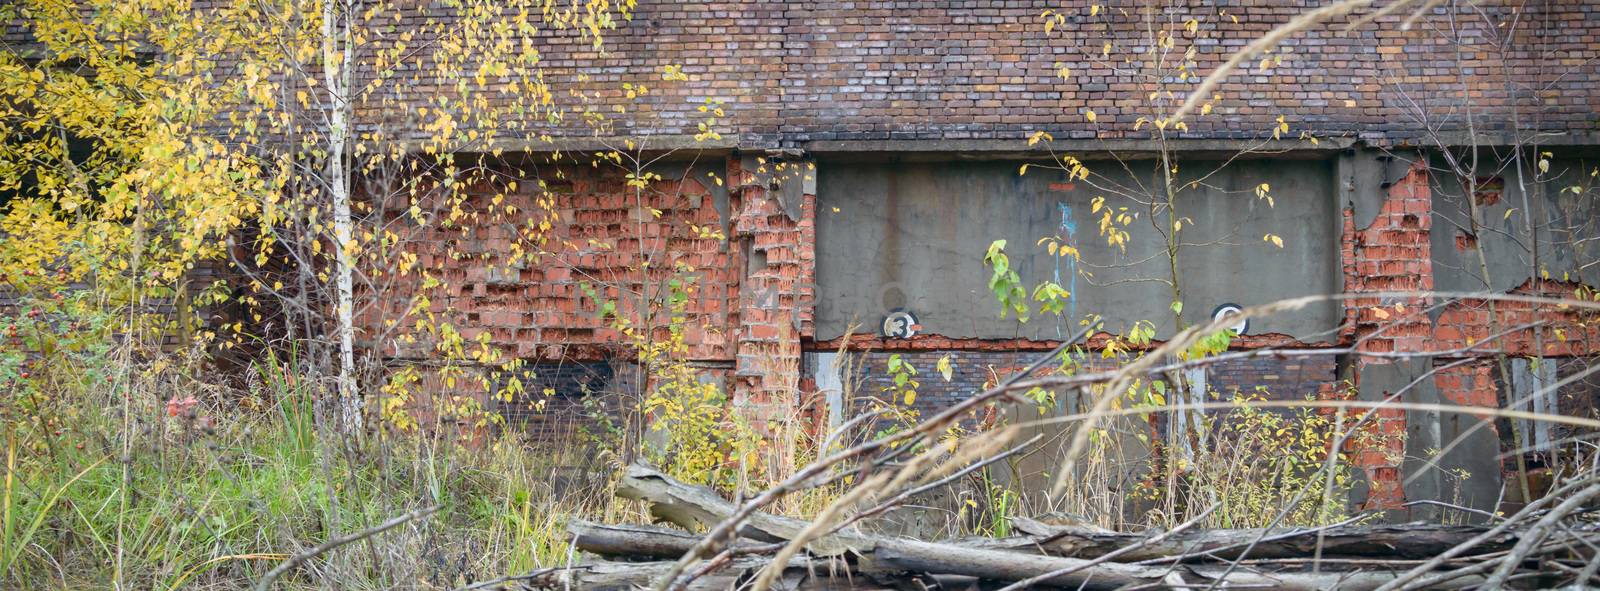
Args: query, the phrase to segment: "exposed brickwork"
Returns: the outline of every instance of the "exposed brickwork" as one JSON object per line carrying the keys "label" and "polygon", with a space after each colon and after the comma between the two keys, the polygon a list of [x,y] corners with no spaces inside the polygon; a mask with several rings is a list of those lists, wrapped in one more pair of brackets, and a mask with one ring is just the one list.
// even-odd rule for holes
{"label": "exposed brickwork", "polygon": [[1225,396],[1237,393],[1249,394],[1262,387],[1272,400],[1302,400],[1317,397],[1325,385],[1336,381],[1337,360],[1332,354],[1312,357],[1285,359],[1266,357],[1222,362],[1207,367],[1207,384],[1210,390]]}
{"label": "exposed brickwork", "polygon": [[[1450,303],[1441,313],[1434,329],[1432,348],[1436,351],[1461,351],[1473,346],[1501,350],[1512,356],[1543,356],[1558,357],[1583,356],[1600,349],[1600,314],[1574,309],[1561,310],[1533,302],[1461,298]],[[1546,298],[1581,298],[1580,285],[1569,282],[1530,280],[1509,293]]]}
{"label": "exposed brickwork", "polygon": [[[1349,294],[1415,291],[1431,291],[1434,286],[1429,236],[1432,224],[1432,198],[1428,172],[1420,161],[1411,166],[1406,175],[1388,188],[1388,195],[1372,225],[1357,229],[1353,209],[1345,208],[1341,248],[1343,257],[1344,291]],[[1379,353],[1426,350],[1431,331],[1431,323],[1426,313],[1426,301],[1418,299],[1352,298],[1345,303],[1346,320],[1341,337],[1354,340],[1361,351]],[[1369,357],[1364,362],[1380,361]]]}
{"label": "exposed brickwork", "polygon": [[[1427,169],[1420,160],[1411,166],[1405,176],[1388,187],[1388,194],[1372,224],[1365,228],[1356,228],[1353,209],[1345,208],[1342,247],[1346,294],[1353,294],[1433,290],[1433,276],[1429,233],[1432,223],[1432,193]],[[1341,337],[1355,344],[1358,351],[1370,353],[1414,352],[1428,350],[1433,325],[1426,313],[1426,298],[1352,298],[1346,301],[1346,321]],[[1401,466],[1405,449],[1406,415],[1402,409],[1380,408],[1373,431],[1381,436],[1363,438],[1350,450],[1356,466],[1367,474],[1368,496],[1362,503],[1363,508],[1393,509],[1405,502]],[[1356,373],[1358,381],[1363,366],[1390,362],[1382,357],[1357,356]]]}
{"label": "exposed brickwork", "polygon": [[[686,310],[689,357],[699,359],[731,359],[733,346],[728,337],[731,311],[738,308],[739,269],[726,241],[694,234],[690,225],[719,227],[722,223],[709,191],[696,180],[663,181],[636,201],[620,173],[579,167],[565,171],[566,182],[547,181],[559,204],[549,217],[533,204],[537,188],[528,182],[504,200],[528,215],[520,224],[474,223],[450,230],[433,223],[406,245],[418,256],[418,266],[443,282],[442,293],[433,293],[426,311],[453,321],[470,341],[486,331],[489,345],[511,358],[599,360],[614,355],[625,339],[598,316],[599,306],[581,290],[586,282],[605,300],[616,302],[621,313],[638,323],[641,293],[659,308],[666,299],[663,286],[673,273],[673,260],[693,265],[697,279]],[[363,326],[380,327],[383,320],[405,318],[421,279],[396,285],[364,317]],[[530,262],[513,260],[509,255],[515,242],[529,252],[535,247],[520,238],[519,227],[539,218],[552,221],[547,247],[551,254]],[[406,343],[391,339],[376,344],[386,356],[415,359],[433,358],[432,341]],[[488,216],[489,191],[478,191],[467,205],[469,212]],[[653,261],[646,276],[640,273],[641,257]],[[658,331],[668,322],[663,313],[653,323]]]}
{"label": "exposed brickwork", "polygon": [[[1367,497],[1351,500],[1361,509],[1392,509],[1400,507],[1405,501],[1401,468],[1404,457],[1407,423],[1405,411],[1401,409],[1380,407],[1362,428],[1345,443],[1344,452],[1352,465],[1363,473],[1367,486]],[[1329,382],[1321,386],[1317,395],[1319,399],[1355,402],[1359,398],[1356,390],[1341,382]],[[1346,417],[1361,416],[1371,408],[1357,405],[1346,409]],[[1323,414],[1331,416],[1337,414],[1337,409],[1324,409]]]}
{"label": "exposed brickwork", "polygon": [[[598,315],[599,305],[584,293],[585,284],[637,327],[643,310],[653,307],[655,316],[649,327],[662,338],[669,319],[663,310],[676,263],[688,265],[684,334],[690,360],[733,370],[725,381],[736,405],[744,407],[757,422],[789,415],[799,401],[800,344],[812,334],[815,256],[815,195],[802,195],[798,211],[786,212],[770,173],[742,168],[739,157],[728,157],[724,178],[729,189],[727,220],[718,211],[712,189],[692,178],[658,181],[646,192],[636,196],[621,173],[579,167],[562,171],[563,183],[546,182],[558,206],[547,213],[536,208],[536,189],[524,187],[502,201],[528,214],[514,223],[477,223],[454,229],[431,226],[409,244],[421,267],[443,282],[442,293],[433,293],[425,311],[450,320],[469,342],[486,335],[486,344],[508,358],[530,363],[626,361],[634,354],[627,338]],[[363,335],[383,334],[384,319],[401,319],[420,291],[418,280],[400,282],[362,316]],[[427,337],[411,342],[393,338],[368,344],[394,363],[425,362],[437,356]],[[513,248],[536,249],[517,228],[541,220],[552,222],[543,247],[549,253],[531,262],[510,258]],[[474,189],[467,213],[488,216],[489,190]],[[531,416],[524,408],[532,399],[497,404],[519,420]],[[568,415],[578,412],[574,396],[551,402]],[[693,227],[729,229],[726,240],[695,231]],[[460,389],[430,383],[443,396]]]}
{"label": "exposed brickwork", "polygon": [[802,195],[799,212],[785,212],[769,174],[744,169],[739,161],[730,158],[728,177],[734,181],[738,213],[734,219],[734,237],[747,252],[749,269],[738,286],[740,305],[737,312],[737,355],[735,361],[735,404],[749,406],[759,421],[789,415],[799,401],[799,383],[802,347],[801,340],[812,336],[815,259],[815,195]]}
{"label": "exposed brickwork", "polygon": [[[1465,406],[1492,408],[1500,407],[1500,389],[1497,383],[1495,364],[1493,359],[1483,359],[1469,362],[1465,364],[1445,367],[1446,362],[1439,362],[1440,366],[1434,377],[1434,382],[1443,398],[1453,403]],[[1487,420],[1489,415],[1479,415]]]}
{"label": "exposed brickwork", "polygon": [[[859,398],[886,399],[886,394],[893,386],[893,376],[886,371],[889,358],[897,353],[917,371],[917,395],[912,407],[926,417],[971,396],[985,387],[1009,376],[1031,363],[1045,352],[1038,351],[953,351],[927,350],[894,352],[878,350],[862,352],[856,365],[860,370],[851,379],[859,384],[854,394]],[[953,378],[946,382],[936,369],[940,358],[950,357]],[[964,419],[969,422],[976,420],[979,416],[975,414]],[[1048,375],[1048,371],[1043,371],[1036,375]]]}

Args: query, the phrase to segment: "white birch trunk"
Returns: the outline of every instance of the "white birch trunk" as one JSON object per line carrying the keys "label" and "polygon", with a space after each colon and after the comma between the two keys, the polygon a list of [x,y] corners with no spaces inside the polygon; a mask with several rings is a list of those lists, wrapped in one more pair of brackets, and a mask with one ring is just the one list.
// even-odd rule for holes
{"label": "white birch trunk", "polygon": [[349,137],[352,40],[348,38],[348,20],[341,26],[335,26],[341,18],[349,18],[337,10],[338,0],[327,0],[323,6],[322,40],[323,70],[329,101],[329,147],[325,172],[331,195],[334,220],[334,249],[336,284],[336,337],[339,349],[338,391],[342,429],[347,433],[360,433],[363,428],[362,406],[355,379],[353,311],[353,255],[350,248],[353,237],[350,188],[351,184],[350,171],[345,159],[345,147]]}

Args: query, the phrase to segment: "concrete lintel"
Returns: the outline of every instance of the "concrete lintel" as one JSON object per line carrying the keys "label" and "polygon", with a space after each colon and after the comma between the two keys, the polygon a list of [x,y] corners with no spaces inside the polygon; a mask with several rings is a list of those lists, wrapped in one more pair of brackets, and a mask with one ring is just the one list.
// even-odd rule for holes
{"label": "concrete lintel", "polygon": [[[817,155],[874,153],[921,154],[935,156],[958,154],[997,159],[1045,157],[1052,153],[1089,154],[1111,152],[1134,154],[1153,154],[1159,150],[1157,140],[1146,138],[1130,139],[1058,139],[1047,144],[1042,142],[1029,147],[1024,139],[1006,140],[820,140],[801,143],[805,150]],[[1237,153],[1243,151],[1259,152],[1263,156],[1285,157],[1304,156],[1316,152],[1332,152],[1356,145],[1355,138],[1331,138],[1314,143],[1301,139],[1269,140],[1180,138],[1166,140],[1172,150],[1183,152]]]}
{"label": "concrete lintel", "polygon": [[[742,148],[749,150],[750,146],[742,146],[738,135],[728,134],[719,139],[700,141],[689,135],[670,135],[633,137],[623,136],[553,137],[548,141],[532,138],[506,138],[455,151],[459,153],[488,153],[497,151],[508,153],[594,152],[614,150],[626,150],[631,140],[634,149],[648,155],[657,155],[675,152],[706,154],[726,154]],[[421,153],[429,142],[422,140],[409,140],[401,143],[409,153]]]}
{"label": "concrete lintel", "polygon": [[[1052,153],[1088,154],[1118,152],[1133,155],[1154,153],[1157,140],[1150,138],[1058,138],[1052,142],[1028,146],[1025,139],[810,140],[791,141],[760,135],[729,134],[714,140],[696,140],[692,135],[620,136],[581,136],[553,137],[548,141],[526,138],[508,138],[462,150],[458,153],[517,152],[543,153],[556,151],[591,152],[625,148],[630,138],[643,152],[656,154],[676,151],[721,152],[791,149],[830,155],[885,153],[992,159],[1042,157]],[[1435,135],[1394,138],[1379,136],[1360,137],[1348,136],[1319,138],[1317,142],[1295,138],[1279,140],[1185,137],[1166,140],[1174,151],[1197,153],[1234,153],[1251,150],[1265,157],[1318,157],[1318,153],[1330,152],[1361,145],[1384,149],[1412,149],[1421,147],[1512,146],[1520,136],[1521,144],[1554,147],[1591,147],[1600,153],[1600,132],[1582,131],[1507,132],[1485,131],[1474,134],[1462,131],[1445,131]],[[421,153],[425,140],[403,141],[408,151]]]}
{"label": "concrete lintel", "polygon": [[1436,148],[1442,145],[1449,148],[1482,147],[1508,147],[1520,144],[1530,149],[1536,145],[1540,147],[1586,147],[1600,149],[1600,132],[1577,130],[1549,131],[1525,131],[1520,132],[1502,131],[1481,131],[1474,133],[1463,131],[1445,131],[1429,136],[1399,139],[1377,139],[1367,142],[1375,147],[1392,148]]}
{"label": "concrete lintel", "polygon": [[[1071,138],[1028,146],[1025,139],[1002,140],[957,140],[953,139],[893,140],[817,140],[794,142],[798,149],[828,157],[885,154],[907,155],[914,159],[1022,159],[1047,157],[1050,153],[1070,153],[1086,159],[1104,158],[1111,151],[1132,159],[1156,154],[1156,140],[1148,138],[1091,139]],[[1381,149],[1411,149],[1437,147],[1440,143],[1452,149],[1474,145],[1482,147],[1505,147],[1515,144],[1516,134],[1496,132],[1444,132],[1430,138],[1377,138],[1332,137],[1316,141],[1289,139],[1271,141],[1228,138],[1177,138],[1166,140],[1172,150],[1196,155],[1253,152],[1260,157],[1291,158],[1320,158],[1331,152],[1358,146],[1368,146]],[[625,148],[631,138],[643,153],[659,155],[672,152],[725,154],[737,151],[768,152],[788,143],[730,134],[719,139],[701,141],[687,135],[591,137],[557,137],[547,141],[532,139],[505,139],[459,151],[457,153],[486,153],[498,150],[506,153],[593,152]],[[1524,146],[1584,148],[1600,154],[1600,132],[1526,132],[1521,135]],[[418,140],[403,142],[409,152],[421,152],[426,142]]]}

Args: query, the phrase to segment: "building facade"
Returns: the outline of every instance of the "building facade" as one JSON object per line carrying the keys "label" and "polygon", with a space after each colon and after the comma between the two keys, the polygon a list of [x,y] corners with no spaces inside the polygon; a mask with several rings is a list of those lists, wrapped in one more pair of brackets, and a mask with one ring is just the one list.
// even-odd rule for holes
{"label": "building facade", "polygon": [[[844,390],[873,396],[889,387],[888,357],[896,355],[929,376],[942,358],[953,362],[952,379],[924,378],[914,405],[926,414],[971,394],[1062,343],[1093,315],[1113,334],[1146,321],[1159,341],[1222,310],[1305,296],[1336,295],[1251,321],[1231,349],[1287,348],[1327,352],[1222,361],[1185,378],[1219,394],[1259,391],[1278,399],[1331,398],[1540,409],[1587,417],[1595,411],[1588,371],[1600,334],[1583,310],[1477,297],[1405,297],[1393,292],[1428,291],[1582,297],[1599,281],[1593,188],[1600,105],[1600,4],[1561,1],[1521,7],[1455,2],[1431,9],[1407,29],[1403,12],[1345,31],[1345,20],[1292,36],[1223,81],[1204,110],[1177,127],[1161,120],[1203,76],[1247,43],[1320,3],[1306,1],[1091,4],[1000,0],[824,2],[752,1],[642,3],[599,52],[578,38],[551,37],[543,63],[567,73],[552,85],[585,89],[585,109],[627,100],[633,116],[598,131],[574,127],[508,150],[604,150],[634,139],[634,152],[659,158],[660,180],[642,192],[629,185],[626,168],[551,164],[507,201],[533,213],[540,197],[555,197],[548,252],[537,264],[495,264],[517,238],[514,230],[485,224],[418,243],[417,255],[448,287],[431,309],[454,315],[465,334],[531,366],[567,402],[637,382],[628,336],[597,313],[608,300],[632,317],[679,302],[686,355],[757,421],[794,416],[827,425],[850,413]],[[1444,479],[1409,475],[1458,469],[1480,475],[1459,497],[1478,507],[1498,502],[1506,450],[1555,452],[1563,433],[1531,424],[1515,430],[1471,413],[1384,409],[1375,428],[1394,437],[1356,455],[1365,475],[1360,501],[1376,508],[1447,496]],[[1059,314],[1002,317],[984,254],[999,239],[1023,282],[1053,281],[1068,293]],[[428,362],[428,344],[366,343],[393,368]],[[727,110],[720,138],[694,140],[708,98]],[[375,315],[402,315],[413,300],[399,289]],[[658,86],[643,99],[624,99],[623,83]],[[666,65],[680,66],[688,81],[660,83]],[[480,257],[445,257],[447,242]],[[541,420],[509,402],[507,416]],[[855,358],[851,373],[837,369],[841,354]],[[1090,335],[1087,347],[1104,347],[1106,335]],[[1103,216],[1127,206],[1129,221]],[[1464,453],[1435,453],[1455,440]]]}

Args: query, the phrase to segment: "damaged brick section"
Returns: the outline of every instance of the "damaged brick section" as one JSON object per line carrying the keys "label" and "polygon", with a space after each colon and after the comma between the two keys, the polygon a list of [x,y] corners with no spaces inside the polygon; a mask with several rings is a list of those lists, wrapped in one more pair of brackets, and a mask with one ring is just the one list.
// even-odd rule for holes
{"label": "damaged brick section", "polygon": [[[619,315],[659,340],[668,336],[670,283],[679,278],[685,289],[683,333],[688,360],[704,368],[707,378],[726,382],[736,368],[744,377],[729,384],[740,401],[755,398],[746,392],[794,392],[795,370],[767,377],[757,373],[798,364],[798,340],[810,330],[809,302],[814,238],[810,196],[800,221],[792,221],[750,180],[729,195],[703,177],[708,171],[699,169],[653,183],[649,190],[634,192],[623,171],[574,166],[549,175],[542,189],[528,182],[501,198],[499,207],[513,206],[517,214],[503,223],[477,222],[448,228],[432,223],[406,243],[419,271],[393,281],[359,318],[365,350],[381,358],[392,372],[411,367],[420,374],[415,389],[428,394],[411,405],[420,415],[431,416],[439,401],[466,401],[495,407],[535,432],[555,432],[542,424],[552,422],[580,423],[585,409],[570,396],[547,400],[489,401],[479,379],[496,373],[500,364],[468,361],[452,376],[440,376],[438,338],[423,330],[414,340],[396,336],[404,331],[388,322],[397,318],[408,328],[422,316],[450,323],[474,348],[480,342],[506,360],[521,360],[528,372],[558,373],[572,364],[608,364],[613,368],[601,394],[636,394],[650,387],[639,379],[631,340],[600,315],[602,303],[614,304]],[[493,189],[474,186],[463,208],[475,220],[492,220]],[[736,161],[726,169],[711,168],[716,177],[740,178]],[[548,192],[556,208],[541,210],[537,201]],[[423,272],[440,283],[437,289],[424,289]],[[603,400],[600,411],[615,412],[615,400]],[[756,367],[756,359],[780,360],[771,367]],[[550,225],[540,233],[527,231],[545,221]],[[728,241],[708,230],[728,229]]]}
{"label": "damaged brick section", "polygon": [[[1433,351],[1449,352],[1463,350],[1492,338],[1497,349],[1504,349],[1508,356],[1550,356],[1557,357],[1584,356],[1600,347],[1600,328],[1594,312],[1571,308],[1551,310],[1548,306],[1525,301],[1462,298],[1452,302],[1441,312],[1434,331]],[[1585,288],[1580,283],[1530,279],[1507,293],[1544,298],[1580,298]]]}
{"label": "damaged brick section", "polygon": [[[614,303],[619,315],[658,338],[667,337],[669,282],[680,278],[687,296],[682,325],[688,358],[711,379],[724,382],[733,400],[759,428],[767,421],[792,419],[798,400],[802,341],[813,336],[816,200],[814,194],[800,194],[787,211],[784,191],[762,167],[730,155],[715,176],[725,179],[728,193],[719,199],[717,186],[700,182],[703,169],[655,182],[648,190],[636,193],[622,172],[580,167],[569,168],[542,189],[525,185],[501,201],[523,213],[516,223],[475,223],[445,230],[435,225],[409,244],[419,266],[442,282],[441,291],[424,292],[421,277],[410,277],[392,287],[361,319],[365,335],[383,335],[386,319],[405,318],[421,293],[431,294],[418,312],[450,321],[468,342],[481,341],[507,359],[520,359],[535,371],[561,363],[610,363],[618,377],[638,374],[629,338],[600,316],[602,303]],[[435,340],[369,339],[365,348],[383,357],[390,367],[429,368],[439,355]],[[483,364],[455,380],[423,368],[419,387],[437,399],[470,397],[474,377],[492,373],[496,364]],[[473,188],[467,211],[489,220],[490,188]],[[648,390],[649,384],[637,379],[615,379],[606,389]],[[547,212],[537,207],[541,190],[551,193],[558,208]],[[501,405],[502,414],[524,418],[539,414]],[[541,235],[519,230],[543,221],[551,224]],[[554,400],[548,405],[578,412],[570,401]],[[703,231],[726,228],[726,241]],[[418,409],[427,412],[433,401],[417,401]],[[534,257],[515,257],[513,252],[542,253]]]}
{"label": "damaged brick section", "polygon": [[[686,305],[690,356],[699,359],[731,358],[731,348],[724,337],[730,311],[736,307],[736,268],[724,241],[694,233],[691,226],[718,227],[722,222],[707,188],[695,180],[666,180],[635,197],[621,173],[578,167],[563,172],[564,182],[547,182],[547,190],[556,195],[557,210],[542,212],[535,203],[538,189],[525,184],[502,201],[524,213],[518,223],[469,223],[449,230],[432,223],[406,245],[417,257],[418,269],[441,281],[440,291],[426,292],[417,273],[395,282],[361,320],[367,336],[382,335],[383,319],[405,318],[417,295],[430,296],[421,312],[452,321],[469,342],[486,332],[488,345],[511,359],[602,361],[617,356],[626,342],[599,314],[600,307],[582,289],[586,284],[600,300],[614,302],[622,315],[638,320],[643,305],[660,306],[667,296],[663,287],[673,274],[670,257],[695,267],[696,288]],[[399,361],[435,359],[434,342],[387,339],[368,344],[388,359]],[[489,220],[490,190],[474,190],[466,209]],[[519,228],[549,220],[543,247],[532,242]],[[650,329],[663,332],[667,322],[665,313],[656,313]],[[539,253],[542,249],[550,252],[528,258],[511,256],[513,252]],[[641,277],[641,261],[652,263]]]}
{"label": "damaged brick section", "polygon": [[[1427,170],[1421,161],[1411,166],[1405,177],[1389,187],[1387,198],[1372,224],[1364,229],[1356,229],[1353,209],[1345,208],[1342,241],[1344,289],[1347,294],[1377,294],[1387,292],[1430,291],[1434,288],[1430,242],[1432,199]],[[1426,300],[1414,298],[1352,297],[1345,305],[1346,321],[1342,329],[1342,340],[1355,342],[1362,352],[1376,353],[1425,350],[1431,331],[1431,323],[1426,313]]]}
{"label": "damaged brick section", "polygon": [[730,158],[727,178],[731,179],[738,209],[731,238],[747,258],[747,269],[738,285],[740,305],[736,312],[737,339],[733,391],[734,404],[743,407],[759,430],[767,422],[793,416],[798,404],[802,347],[800,342],[813,336],[815,257],[815,194],[801,194],[799,211],[785,211],[779,188],[761,170],[750,170],[738,160]]}
{"label": "damaged brick section", "polygon": [[[1427,168],[1420,159],[1411,166],[1404,177],[1388,187],[1387,197],[1372,224],[1362,230],[1356,227],[1353,209],[1347,207],[1343,213],[1342,246],[1345,290],[1346,294],[1381,294],[1386,292],[1431,291],[1434,287],[1430,241],[1432,194]],[[1340,339],[1354,344],[1358,352],[1379,354],[1426,351],[1433,332],[1425,298],[1352,297],[1345,303],[1345,320]],[[1364,508],[1381,509],[1399,508],[1405,501],[1401,465],[1405,454],[1406,414],[1402,409],[1380,408],[1369,437],[1361,437],[1351,452],[1355,465],[1365,473],[1368,483],[1368,498],[1361,503]],[[1357,355],[1353,372],[1358,384],[1362,371],[1367,365],[1391,363],[1383,357]],[[1323,395],[1351,399],[1355,393],[1329,385]]]}

